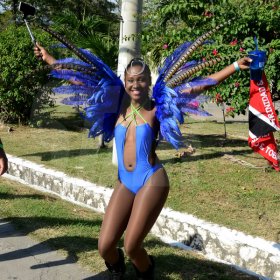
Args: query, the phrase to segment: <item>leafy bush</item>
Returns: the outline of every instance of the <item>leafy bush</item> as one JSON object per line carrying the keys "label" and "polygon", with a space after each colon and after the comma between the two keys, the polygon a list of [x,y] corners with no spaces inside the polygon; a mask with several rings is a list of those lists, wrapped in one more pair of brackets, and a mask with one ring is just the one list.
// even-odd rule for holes
{"label": "leafy bush", "polygon": [[[0,109],[0,117],[1,121],[10,123],[17,122],[24,124],[28,123],[45,105],[52,105],[52,100],[50,97],[50,93],[44,85],[48,79],[46,73],[43,71],[35,71],[39,70],[41,63],[36,60],[33,53],[33,47],[28,33],[25,27],[17,27],[13,25],[9,25],[9,27],[0,33]],[[43,36],[39,36],[39,41]]]}
{"label": "leafy bush", "polygon": [[[272,93],[280,92],[280,41],[279,37],[280,31],[280,9],[278,0],[264,1],[266,0],[239,0],[197,1],[169,0],[165,1],[157,0],[152,0],[146,3],[144,18],[143,35],[143,41],[142,46],[147,59],[155,68],[160,65],[164,58],[173,52],[175,48],[185,41],[191,41],[222,23],[225,23],[231,20],[230,24],[225,26],[211,37],[213,44],[206,44],[194,53],[196,59],[209,59],[219,55],[228,59],[212,68],[197,75],[207,75],[221,69],[241,57],[246,56],[249,51],[255,49],[253,37],[257,36],[260,49],[266,50],[268,57],[265,69],[268,80],[273,83]],[[248,104],[249,88],[249,71],[243,71],[233,75],[224,82],[208,93],[215,97],[217,93],[228,105],[235,109],[230,113],[244,113]]]}

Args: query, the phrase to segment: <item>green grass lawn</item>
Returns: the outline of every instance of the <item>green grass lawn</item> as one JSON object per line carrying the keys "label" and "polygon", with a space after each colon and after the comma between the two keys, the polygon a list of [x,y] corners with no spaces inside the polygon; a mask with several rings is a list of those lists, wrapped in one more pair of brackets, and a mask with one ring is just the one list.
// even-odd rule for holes
{"label": "green grass lawn", "polygon": [[[159,145],[157,153],[164,164],[170,179],[171,189],[166,205],[172,209],[194,215],[200,218],[273,241],[280,242],[280,196],[279,173],[267,168],[266,160],[251,151],[247,144],[248,124],[241,122],[230,122],[226,125],[228,137],[224,139],[224,124],[211,121],[201,121],[188,119],[182,127],[186,143],[191,144],[195,151],[192,155],[187,153],[181,158],[177,156],[177,152],[168,144],[163,142]],[[82,124],[74,110],[65,106],[59,106],[53,111],[51,119],[43,119],[38,122],[42,127],[36,128],[16,126],[11,134],[7,132],[7,127],[3,126],[0,130],[1,137],[5,145],[7,153],[27,159],[64,172],[72,176],[82,178],[107,187],[113,187],[117,176],[117,169],[112,163],[112,147],[110,142],[106,149],[98,149],[98,140],[87,138],[87,130],[79,128]]]}
{"label": "green grass lawn", "polygon": [[[31,235],[41,242],[46,243],[52,248],[60,251],[65,254],[66,259],[80,263],[83,266],[98,274],[105,270],[105,266],[102,258],[98,256],[97,244],[100,226],[102,221],[102,215],[93,212],[86,208],[82,208],[51,195],[39,192],[24,185],[2,178],[0,184],[0,200],[1,204],[0,213],[0,218],[5,218],[15,224],[23,233]],[[252,280],[256,278],[240,272],[229,266],[206,260],[200,255],[193,252],[171,247],[163,243],[155,237],[148,235],[144,245],[148,252],[155,257],[156,265],[156,279],[185,280]],[[126,258],[127,268],[127,275],[126,279],[131,280],[135,279],[135,275],[131,263]],[[123,245],[121,240],[120,246]]]}

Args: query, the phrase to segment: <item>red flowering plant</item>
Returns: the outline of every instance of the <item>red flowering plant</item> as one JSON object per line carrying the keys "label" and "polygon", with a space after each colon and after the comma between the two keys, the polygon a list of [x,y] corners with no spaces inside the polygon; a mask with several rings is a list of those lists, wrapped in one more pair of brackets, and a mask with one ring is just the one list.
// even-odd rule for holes
{"label": "red flowering plant", "polygon": [[222,104],[223,103],[223,99],[220,93],[216,93],[214,100],[214,102],[218,105]]}
{"label": "red flowering plant", "polygon": [[203,16],[206,17],[213,17],[213,13],[209,10],[205,10],[203,13]]}
{"label": "red flowering plant", "polygon": [[218,50],[216,49],[215,48],[212,52],[213,55],[216,56],[218,55]]}
{"label": "red flowering plant", "polygon": [[237,45],[238,41],[236,37],[235,39],[233,39],[230,43],[231,46],[233,46]]}
{"label": "red flowering plant", "polygon": [[231,107],[227,107],[226,110],[225,116],[229,116],[234,117],[235,113],[235,108],[230,106]]}

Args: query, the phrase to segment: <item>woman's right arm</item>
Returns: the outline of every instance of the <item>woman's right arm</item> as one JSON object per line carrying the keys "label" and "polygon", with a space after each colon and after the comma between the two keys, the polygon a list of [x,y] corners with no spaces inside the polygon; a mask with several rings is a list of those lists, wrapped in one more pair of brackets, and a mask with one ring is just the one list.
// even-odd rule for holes
{"label": "woman's right arm", "polygon": [[41,59],[47,63],[47,64],[51,65],[55,63],[56,61],[56,59],[48,53],[48,51],[43,47],[37,43],[36,42],[36,46],[34,48],[34,52],[35,56],[39,59]]}
{"label": "woman's right arm", "polygon": [[[34,48],[34,52],[35,56],[39,59],[41,59],[47,63],[47,64],[51,65],[56,63],[56,59],[51,55],[49,54],[47,50],[36,42],[36,46]],[[70,80],[71,83],[77,85],[83,85],[83,83],[74,80]]]}

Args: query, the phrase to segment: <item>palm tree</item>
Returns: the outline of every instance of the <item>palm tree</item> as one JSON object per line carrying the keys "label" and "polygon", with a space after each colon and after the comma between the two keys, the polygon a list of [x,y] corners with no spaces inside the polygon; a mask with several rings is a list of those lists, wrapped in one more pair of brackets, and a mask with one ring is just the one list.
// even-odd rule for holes
{"label": "palm tree", "polygon": [[100,58],[107,64],[114,69],[117,63],[118,45],[118,29],[119,23],[117,20],[110,22],[102,17],[97,15],[87,16],[82,17],[82,19],[78,18],[77,14],[70,11],[66,11],[62,16],[55,17],[53,26],[59,33],[63,33],[67,38],[71,38],[71,41],[79,47],[88,49]]}

